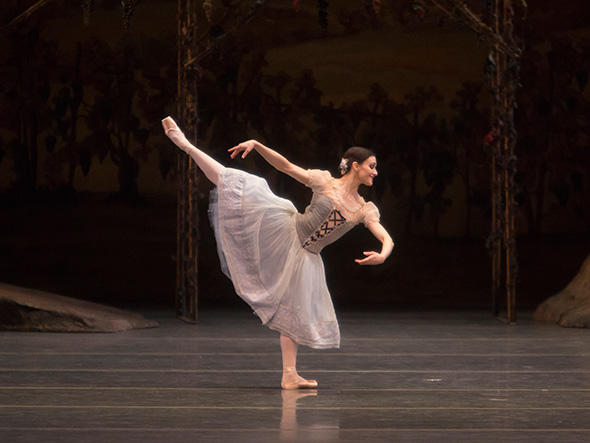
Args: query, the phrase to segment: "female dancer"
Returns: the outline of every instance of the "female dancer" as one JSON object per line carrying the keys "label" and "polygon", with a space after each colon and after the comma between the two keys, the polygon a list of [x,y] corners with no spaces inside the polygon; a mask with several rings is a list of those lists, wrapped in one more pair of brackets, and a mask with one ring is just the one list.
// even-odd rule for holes
{"label": "female dancer", "polygon": [[339,328],[330,296],[326,285],[323,262],[319,254],[324,246],[333,242],[361,221],[383,245],[380,252],[372,251],[364,252],[365,258],[354,260],[361,265],[375,265],[383,263],[393,250],[393,241],[379,221],[379,211],[372,202],[366,202],[357,192],[360,184],[371,186],[377,173],[376,155],[364,148],[354,147],[346,151],[340,164],[341,179],[334,179],[328,171],[303,169],[293,164],[277,152],[254,140],[249,140],[229,149],[231,159],[240,154],[243,159],[254,149],[276,169],[289,175],[313,190],[313,198],[303,214],[298,213],[291,201],[273,195],[264,179],[233,168],[226,168],[190,143],[171,118],[167,117],[162,122],[167,136],[181,149],[189,154],[209,180],[216,186],[211,195],[210,216],[215,233],[222,270],[232,281],[237,294],[248,303],[266,326],[280,333],[283,369],[281,384],[283,389],[315,388],[319,384],[314,380],[307,380],[298,375],[296,368],[297,349],[299,344],[319,349],[338,348],[340,344]]}

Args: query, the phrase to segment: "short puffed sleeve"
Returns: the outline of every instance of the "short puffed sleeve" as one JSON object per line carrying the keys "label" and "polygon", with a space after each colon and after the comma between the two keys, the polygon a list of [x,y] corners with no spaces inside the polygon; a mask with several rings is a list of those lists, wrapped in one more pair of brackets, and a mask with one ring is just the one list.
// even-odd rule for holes
{"label": "short puffed sleeve", "polygon": [[314,190],[321,188],[329,182],[332,177],[329,171],[316,169],[308,169],[308,181],[307,186]]}
{"label": "short puffed sleeve", "polygon": [[380,221],[380,214],[378,208],[372,202],[368,202],[364,207],[363,219],[363,223],[367,228],[369,224]]}

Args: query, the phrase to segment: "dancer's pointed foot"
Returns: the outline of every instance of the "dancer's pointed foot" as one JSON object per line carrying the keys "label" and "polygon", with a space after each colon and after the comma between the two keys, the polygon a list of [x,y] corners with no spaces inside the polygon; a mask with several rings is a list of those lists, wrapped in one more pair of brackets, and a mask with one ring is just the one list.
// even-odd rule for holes
{"label": "dancer's pointed foot", "polygon": [[296,372],[295,368],[287,368],[283,370],[283,374],[281,384],[282,389],[288,390],[299,389],[313,389],[318,387],[318,382],[315,380],[307,380],[302,377]]}
{"label": "dancer's pointed foot", "polygon": [[166,135],[168,136],[170,131],[175,130],[181,132],[178,126],[174,120],[169,116],[162,120],[162,125],[164,129]]}
{"label": "dancer's pointed foot", "polygon": [[178,147],[182,150],[188,153],[191,147],[191,145],[186,138],[184,134],[180,129],[176,123],[172,118],[168,116],[162,120],[162,125],[164,129],[166,136]]}

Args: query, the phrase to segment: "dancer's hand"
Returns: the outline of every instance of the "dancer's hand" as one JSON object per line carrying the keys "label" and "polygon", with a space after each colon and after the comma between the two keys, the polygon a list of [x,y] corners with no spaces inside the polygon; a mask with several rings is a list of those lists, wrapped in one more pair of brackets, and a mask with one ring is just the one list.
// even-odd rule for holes
{"label": "dancer's hand", "polygon": [[364,251],[363,253],[366,257],[362,259],[355,259],[355,262],[361,265],[377,265],[382,264],[385,260],[386,258],[381,254],[377,252],[373,251]]}
{"label": "dancer's hand", "polygon": [[233,159],[241,152],[244,152],[241,156],[242,159],[246,157],[255,147],[257,142],[254,140],[250,140],[243,142],[236,146],[227,150],[230,152],[230,158]]}

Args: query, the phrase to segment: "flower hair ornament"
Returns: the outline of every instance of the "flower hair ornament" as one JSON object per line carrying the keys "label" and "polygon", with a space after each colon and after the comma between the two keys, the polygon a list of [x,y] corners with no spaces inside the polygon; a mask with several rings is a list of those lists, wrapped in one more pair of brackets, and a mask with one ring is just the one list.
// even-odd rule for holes
{"label": "flower hair ornament", "polygon": [[343,158],[342,157],[340,164],[339,163],[339,168],[341,175],[344,175],[349,171],[350,167],[350,163],[349,159]]}

